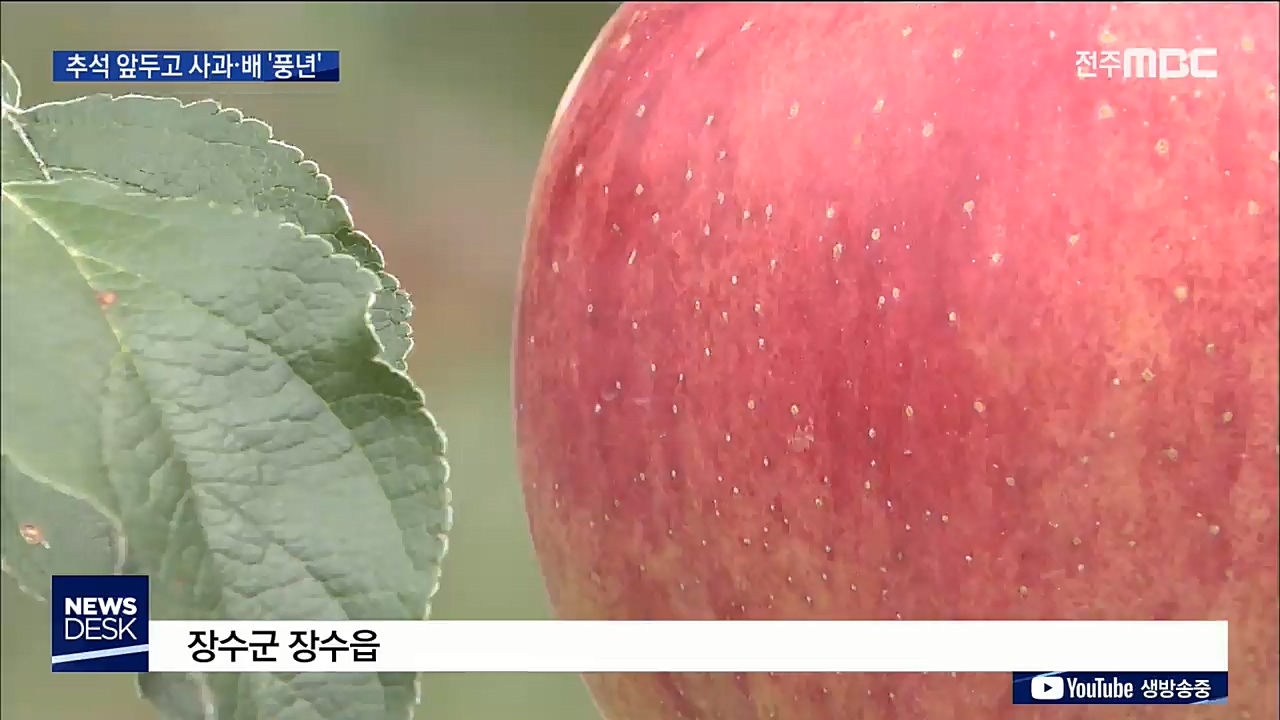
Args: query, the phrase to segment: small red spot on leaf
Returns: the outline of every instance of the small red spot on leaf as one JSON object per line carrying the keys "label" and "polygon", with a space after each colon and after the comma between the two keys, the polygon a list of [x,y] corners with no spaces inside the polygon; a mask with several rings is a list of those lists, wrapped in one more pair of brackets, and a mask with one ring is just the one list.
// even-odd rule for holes
{"label": "small red spot on leaf", "polygon": [[110,306],[116,302],[117,298],[115,293],[107,291],[101,291],[96,293],[96,296],[100,307],[105,308]]}
{"label": "small red spot on leaf", "polygon": [[25,523],[20,526],[19,531],[24,540],[31,545],[38,545],[47,546],[47,543],[40,528],[33,524]]}

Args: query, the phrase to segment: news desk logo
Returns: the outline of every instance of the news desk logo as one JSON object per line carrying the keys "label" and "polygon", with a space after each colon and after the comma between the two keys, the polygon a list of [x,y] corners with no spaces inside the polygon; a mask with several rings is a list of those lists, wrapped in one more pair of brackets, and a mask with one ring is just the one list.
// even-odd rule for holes
{"label": "news desk logo", "polygon": [[145,672],[149,671],[148,654],[149,578],[145,576],[53,576],[52,581],[52,671],[105,673],[120,672]]}
{"label": "news desk logo", "polygon": [[1076,51],[1076,72],[1078,78],[1095,78],[1102,74],[1108,78],[1141,79],[1175,79],[1190,78],[1211,79],[1219,76],[1214,65],[1218,52],[1216,48],[1128,48],[1123,50],[1089,51]]}

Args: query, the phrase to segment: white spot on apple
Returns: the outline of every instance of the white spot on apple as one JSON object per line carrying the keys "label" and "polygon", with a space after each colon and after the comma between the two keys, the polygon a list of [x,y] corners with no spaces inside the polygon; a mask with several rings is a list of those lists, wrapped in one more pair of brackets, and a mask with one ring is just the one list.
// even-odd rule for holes
{"label": "white spot on apple", "polygon": [[646,107],[644,104],[640,104],[637,109],[635,114],[637,118],[641,118],[645,115]]}
{"label": "white spot on apple", "polygon": [[725,199],[725,194],[722,192],[718,192],[716,198],[718,204],[723,204]]}
{"label": "white spot on apple", "polygon": [[551,264],[551,268],[553,273],[558,274],[560,271],[560,267],[558,261],[553,261]]}
{"label": "white spot on apple", "polygon": [[976,205],[973,200],[968,200],[963,204],[962,208],[965,213],[971,218]]}
{"label": "white spot on apple", "polygon": [[578,163],[575,167],[575,177],[580,177],[584,170],[584,166],[582,163]]}
{"label": "white spot on apple", "polygon": [[881,236],[881,232],[879,228],[873,228],[870,235],[872,241],[878,241]]}
{"label": "white spot on apple", "polygon": [[705,51],[705,47],[699,47],[695,52],[695,59],[700,59],[704,55]]}
{"label": "white spot on apple", "polygon": [[963,48],[956,47],[952,52],[952,56],[953,60],[958,60],[963,54]]}
{"label": "white spot on apple", "polygon": [[1170,148],[1168,140],[1163,138],[1157,140],[1154,148],[1157,154],[1161,156],[1167,156]]}
{"label": "white spot on apple", "polygon": [[883,110],[886,101],[882,98],[878,98],[872,107],[872,112],[878,114]]}
{"label": "white spot on apple", "polygon": [[911,26],[907,26],[902,29],[901,33],[904,38],[908,37],[912,32]]}
{"label": "white spot on apple", "polygon": [[637,184],[634,191],[637,196],[644,194],[644,186],[641,184]]}
{"label": "white spot on apple", "polygon": [[834,259],[838,259],[842,256],[844,249],[843,243],[836,243],[832,249],[832,256]]}
{"label": "white spot on apple", "polygon": [[1080,234],[1070,234],[1067,239],[1069,246],[1074,246],[1078,244],[1080,240]]}
{"label": "white spot on apple", "polygon": [[739,32],[745,32],[749,30],[754,24],[752,20],[746,20],[742,25]]}
{"label": "white spot on apple", "polygon": [[923,137],[928,138],[933,134],[934,130],[934,124],[931,122],[925,122],[922,128],[922,133]]}
{"label": "white spot on apple", "polygon": [[[637,251],[633,248],[630,253],[627,261],[628,265],[633,265],[637,255]],[[633,323],[634,326],[637,323]]]}

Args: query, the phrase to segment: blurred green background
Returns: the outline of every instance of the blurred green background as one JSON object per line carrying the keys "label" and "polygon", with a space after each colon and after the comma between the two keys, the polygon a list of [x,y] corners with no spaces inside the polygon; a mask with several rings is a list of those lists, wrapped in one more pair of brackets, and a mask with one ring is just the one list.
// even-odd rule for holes
{"label": "blurred green background", "polygon": [[[272,124],[278,138],[300,147],[334,179],[336,192],[349,200],[357,225],[373,238],[416,303],[411,371],[450,437],[456,524],[433,617],[453,619],[535,619],[549,616],[545,596],[529,542],[514,461],[509,396],[509,335],[525,206],[542,143],[558,98],[590,43],[616,6],[612,3],[466,4],[298,3],[7,3],[0,4],[2,51],[23,82],[23,105],[101,92],[175,95],[191,101],[213,97]],[[343,54],[342,82],[322,89],[236,86],[52,85],[50,61],[53,49],[273,49],[340,49]],[[0,717],[4,720],[153,720],[154,714],[134,694],[131,677],[54,675],[50,673],[47,608],[21,595],[7,576],[1,583]],[[422,720],[597,720],[594,710],[577,676],[531,675],[440,675],[424,678]]]}

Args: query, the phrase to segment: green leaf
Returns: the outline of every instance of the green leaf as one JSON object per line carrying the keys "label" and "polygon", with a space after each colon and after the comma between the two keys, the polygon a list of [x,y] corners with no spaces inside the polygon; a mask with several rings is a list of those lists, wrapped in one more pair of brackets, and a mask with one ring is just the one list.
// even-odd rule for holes
{"label": "green leaf", "polygon": [[139,695],[150,702],[159,714],[161,720],[185,720],[213,718],[220,720],[216,707],[206,701],[214,693],[208,682],[210,675],[195,673],[142,673],[137,676],[137,688]]}
{"label": "green leaf", "polygon": [[301,226],[306,233],[325,237],[336,251],[353,256],[378,276],[380,283],[370,315],[376,333],[383,346],[382,359],[402,370],[413,341],[408,323],[413,306],[395,277],[386,272],[382,255],[366,235],[355,230],[345,201],[332,194],[331,180],[297,148],[272,139],[271,127],[210,100],[184,105],[174,98],[96,95],[65,102],[42,104],[22,111],[17,117],[31,142],[54,176],[83,172],[165,197],[193,197],[243,208],[274,212]]}
{"label": "green leaf", "polygon": [[17,109],[20,105],[21,93],[20,84],[12,68],[6,61],[0,60],[0,102],[7,113],[8,109]]}
{"label": "green leaf", "polygon": [[[0,436],[4,454],[21,473],[63,493],[122,528],[131,567],[152,576],[152,614],[159,619],[419,619],[427,616],[451,522],[443,437],[409,378],[382,361],[367,313],[379,280],[355,260],[271,213],[192,198],[172,199],[84,176],[4,183],[0,277]],[[218,719],[320,720],[411,717],[416,678],[406,674],[208,675],[200,680]],[[168,713],[190,711],[191,687],[144,677],[142,690]]]}
{"label": "green leaf", "polygon": [[6,111],[0,122],[0,172],[6,180],[31,180],[48,179],[48,175],[21,127],[16,120],[16,116]]}
{"label": "green leaf", "polygon": [[3,100],[0,104],[0,175],[6,180],[25,180],[48,179],[48,175],[30,142],[18,121],[18,103],[20,96],[20,87],[17,79],[7,62],[0,61],[0,81],[3,85],[2,90]]}
{"label": "green leaf", "polygon": [[0,558],[5,570],[25,592],[44,601],[50,596],[52,575],[60,574],[116,574],[125,570],[126,548],[114,523],[90,505],[24,474],[6,458],[0,458]]}

